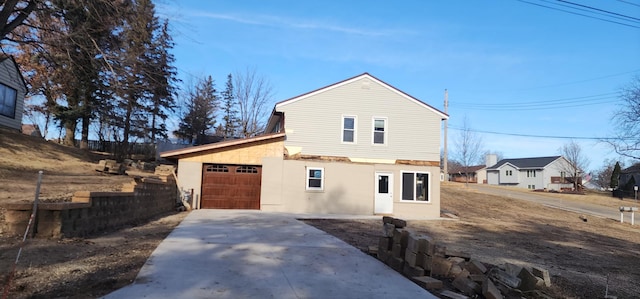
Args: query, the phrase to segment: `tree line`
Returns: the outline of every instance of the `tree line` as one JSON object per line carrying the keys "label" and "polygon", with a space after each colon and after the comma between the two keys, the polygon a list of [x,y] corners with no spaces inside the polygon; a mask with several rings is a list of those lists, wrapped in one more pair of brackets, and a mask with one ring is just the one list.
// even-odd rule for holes
{"label": "tree line", "polygon": [[[211,76],[202,78],[181,92],[174,56],[171,51],[175,45],[170,32],[168,20],[159,18],[152,0],[15,0],[4,1],[0,11],[0,39],[3,53],[14,56],[29,87],[26,115],[37,115],[45,122],[40,128],[44,137],[57,128],[63,144],[87,149],[91,131],[101,141],[113,141],[117,143],[116,158],[127,158],[130,142],[142,141],[155,143],[158,139],[166,139],[172,133],[190,143],[202,143],[204,135],[217,133],[229,138],[254,136],[262,130],[267,106],[272,96],[271,84],[253,70],[237,73],[235,77],[229,76],[223,94],[218,94]],[[180,126],[173,131],[167,126],[168,118],[175,115],[180,118]],[[219,112],[223,114],[221,124],[215,123]],[[76,144],[77,134],[81,137]]]}
{"label": "tree line", "polygon": [[267,106],[273,98],[273,89],[271,83],[263,76],[257,73],[255,69],[248,69],[234,74],[228,74],[223,92],[218,92],[215,82],[210,75],[199,79],[192,83],[187,85],[182,97],[182,103],[178,111],[180,122],[173,134],[185,143],[197,145],[207,143],[206,138],[211,135],[224,139],[247,138],[263,133],[266,124],[265,119],[269,111]]}

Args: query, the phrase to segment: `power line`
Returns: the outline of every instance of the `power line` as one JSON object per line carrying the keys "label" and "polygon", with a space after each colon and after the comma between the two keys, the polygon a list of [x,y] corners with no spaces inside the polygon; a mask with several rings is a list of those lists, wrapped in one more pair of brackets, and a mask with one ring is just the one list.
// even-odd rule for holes
{"label": "power line", "polygon": [[621,101],[616,97],[612,96],[618,93],[605,93],[596,95],[575,97],[569,98],[550,100],[524,102],[512,101],[508,103],[484,103],[476,101],[472,102],[452,102],[452,106],[459,108],[462,108],[478,110],[503,111],[532,110],[542,110],[562,108],[580,107],[590,105],[609,104]]}
{"label": "power line", "polygon": [[564,0],[556,0],[558,1],[566,3],[577,6],[582,7],[593,10],[603,12],[609,14],[623,17],[635,20],[640,21],[640,19],[638,18],[633,17],[617,13],[601,9],[590,6],[572,2]]}
{"label": "power line", "polygon": [[[509,103],[495,103],[491,104],[485,103],[479,105],[485,106],[489,105],[490,106],[495,106],[514,105],[518,106],[521,105],[538,104],[557,103],[564,103],[568,102],[571,103],[577,100],[600,97],[607,96],[609,99],[611,95],[617,94],[617,92],[612,92],[610,93],[606,93],[594,95],[574,97],[568,98],[548,100],[526,102],[512,101]],[[473,105],[479,103],[476,101],[472,102],[459,102],[462,104],[468,104]]]}
{"label": "power line", "polygon": [[487,111],[525,111],[544,110],[581,107],[606,104],[610,104],[613,102],[609,100],[603,100],[599,102],[594,102],[579,104],[552,105],[542,106],[517,107],[461,107],[461,109],[469,109]]}
{"label": "power line", "polygon": [[629,1],[621,0],[617,0],[617,1],[628,4],[635,6],[636,6],[640,7],[640,4],[637,4]]}
{"label": "power line", "polygon": [[596,19],[603,21],[617,24],[629,27],[631,27],[640,29],[640,26],[637,26],[630,24],[623,23],[607,19],[601,18],[572,11],[562,9],[541,4],[523,0],[516,0],[518,1],[532,5],[538,6],[554,10],[556,10],[572,14],[586,17]]}
{"label": "power line", "polygon": [[543,88],[556,87],[561,86],[570,85],[587,82],[614,77],[615,77],[628,74],[640,72],[640,68],[635,70],[620,73],[612,74],[599,77],[581,80],[569,82],[555,84],[540,86],[521,89],[518,90],[523,91],[524,91]]}
{"label": "power line", "polygon": [[[595,14],[607,17],[614,18],[619,20],[638,23],[638,21],[634,21],[635,18],[633,17],[624,16],[619,14],[610,12],[611,13],[600,12],[603,10],[597,9],[594,11],[591,9],[576,7],[572,6],[573,3],[569,4],[561,4],[552,2],[552,0],[540,0],[538,1],[544,2],[563,7]],[[567,1],[557,0],[553,0],[556,1],[565,2]],[[584,5],[574,4],[579,6],[583,6]],[[569,3],[571,2],[566,2]]]}
{"label": "power line", "polygon": [[483,133],[488,134],[509,136],[524,137],[534,138],[557,139],[564,139],[587,140],[621,140],[619,139],[628,140],[632,140],[636,138],[630,137],[595,137],[573,136],[563,136],[541,135],[524,134],[514,133],[510,133],[490,131],[481,130],[465,129],[452,126],[449,126],[449,128],[459,131],[469,131],[479,133]]}

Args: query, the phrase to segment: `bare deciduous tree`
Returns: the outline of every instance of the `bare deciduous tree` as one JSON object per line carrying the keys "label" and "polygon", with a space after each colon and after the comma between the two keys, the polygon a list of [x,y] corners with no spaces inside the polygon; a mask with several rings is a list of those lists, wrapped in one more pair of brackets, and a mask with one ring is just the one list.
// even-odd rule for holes
{"label": "bare deciduous tree", "polygon": [[616,128],[615,138],[604,140],[609,143],[618,154],[635,159],[640,159],[640,76],[637,76],[625,87],[621,91],[621,98],[624,104],[620,105],[620,109],[616,111],[613,117],[613,121]]}
{"label": "bare deciduous tree", "polygon": [[567,172],[572,174],[573,180],[574,189],[578,191],[578,185],[580,173],[584,173],[588,166],[590,162],[587,157],[583,154],[582,147],[578,143],[572,140],[560,147],[559,151],[564,158],[569,162],[569,165],[566,165],[563,170]]}
{"label": "bare deciduous tree", "polygon": [[237,72],[233,75],[234,79],[234,92],[238,107],[239,136],[242,136],[246,138],[255,136],[263,132],[265,128],[269,104],[272,100],[273,96],[273,87],[267,78],[257,73],[255,69],[248,68],[243,72]]}
{"label": "bare deciduous tree", "polygon": [[462,127],[458,136],[454,141],[456,155],[456,159],[462,166],[465,172],[466,180],[465,184],[468,184],[469,178],[469,171],[470,167],[479,163],[482,159],[484,150],[483,149],[483,139],[475,132],[471,128],[467,117],[465,116]]}
{"label": "bare deciduous tree", "polygon": [[[608,159],[605,159],[602,167],[594,172],[593,179],[594,183],[600,188],[605,189],[613,188],[617,187],[618,176],[621,169],[620,163],[616,161]],[[617,173],[615,172],[617,168]]]}

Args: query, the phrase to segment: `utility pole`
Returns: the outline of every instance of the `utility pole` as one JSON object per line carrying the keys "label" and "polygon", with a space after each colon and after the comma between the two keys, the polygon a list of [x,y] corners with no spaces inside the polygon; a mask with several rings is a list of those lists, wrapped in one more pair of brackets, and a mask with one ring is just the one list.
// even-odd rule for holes
{"label": "utility pole", "polygon": [[[448,150],[447,146],[448,138],[448,119],[444,119],[444,135],[443,164],[444,162],[443,169],[445,177],[445,181],[449,181],[448,172]],[[448,91],[449,90],[445,89],[444,94],[444,110],[445,114],[448,114]]]}

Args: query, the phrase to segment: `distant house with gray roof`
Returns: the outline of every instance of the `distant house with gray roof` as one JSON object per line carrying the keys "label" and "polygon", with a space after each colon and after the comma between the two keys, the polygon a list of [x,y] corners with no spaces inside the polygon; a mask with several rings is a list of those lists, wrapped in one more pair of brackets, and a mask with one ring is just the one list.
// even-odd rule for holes
{"label": "distant house with gray roof", "polygon": [[563,156],[550,156],[548,157],[540,157],[509,159],[503,159],[499,161],[494,165],[487,168],[487,183],[491,185],[496,185],[511,186],[530,189],[565,190],[572,190],[574,179],[571,170],[570,164]]}
{"label": "distant house with gray roof", "polygon": [[614,192],[614,196],[619,197],[623,196],[630,197],[634,197],[634,186],[640,185],[640,163],[637,163],[629,167],[621,170],[618,181],[618,186]]}

